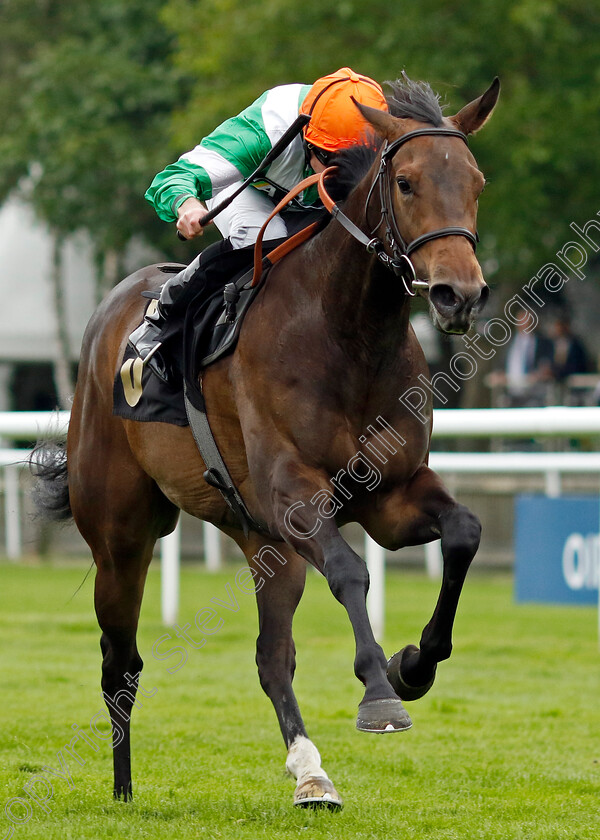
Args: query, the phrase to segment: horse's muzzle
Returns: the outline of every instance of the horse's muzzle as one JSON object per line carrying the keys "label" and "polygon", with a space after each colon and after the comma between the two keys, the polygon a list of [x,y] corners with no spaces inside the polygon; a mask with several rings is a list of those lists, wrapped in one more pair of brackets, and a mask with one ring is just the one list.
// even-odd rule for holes
{"label": "horse's muzzle", "polygon": [[465,294],[449,283],[435,283],[430,286],[429,293],[430,308],[433,322],[440,330],[446,333],[463,334],[469,330],[474,318],[484,307],[489,296],[489,287],[485,284],[470,294]]}

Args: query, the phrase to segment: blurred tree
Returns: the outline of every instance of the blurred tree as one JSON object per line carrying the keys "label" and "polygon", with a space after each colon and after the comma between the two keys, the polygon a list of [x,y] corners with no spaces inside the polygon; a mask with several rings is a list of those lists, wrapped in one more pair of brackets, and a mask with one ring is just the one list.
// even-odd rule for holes
{"label": "blurred tree", "polygon": [[323,5],[322,0],[266,0],[258,5],[236,0],[168,0],[163,17],[178,38],[177,64],[196,79],[189,100],[183,102],[175,118],[175,137],[181,150],[194,144],[217,123],[246,105],[268,87],[289,81],[308,81],[347,64],[380,80],[397,77],[403,68],[411,78],[424,78],[449,101],[449,114],[482,92],[497,74],[504,87],[492,121],[471,144],[490,184],[481,202],[480,225],[482,237],[480,255],[490,279],[501,279],[505,290],[525,283],[571,235],[569,222],[584,222],[600,211],[600,162],[596,150],[600,119],[600,5],[584,0],[479,0],[478,4],[454,0],[423,0],[419,3],[345,0]]}
{"label": "blurred tree", "polygon": [[[168,161],[169,120],[173,104],[185,98],[185,77],[170,61],[175,38],[158,19],[162,0],[37,0],[27,4],[14,0],[4,0],[0,6],[0,154],[0,202],[10,193],[19,192],[49,226],[53,241],[53,258],[49,277],[57,327],[54,376],[62,407],[66,407],[74,386],[70,379],[69,346],[63,285],[62,254],[64,237],[82,229],[89,234],[96,256],[97,298],[124,276],[122,258],[132,237],[144,237],[150,242],[167,246],[167,231],[142,196],[155,171]],[[176,242],[171,231],[170,244]]]}
{"label": "blurred tree", "polygon": [[381,80],[397,76],[404,67],[412,78],[426,78],[449,102],[450,112],[480,93],[498,73],[504,88],[494,120],[471,144],[491,184],[481,203],[482,258],[490,275],[521,284],[569,237],[569,222],[584,222],[598,211],[597,187],[600,171],[595,142],[600,122],[600,6],[587,0],[480,0],[476,5],[452,0],[423,0],[419,3],[347,0],[324,4],[319,0],[265,0],[260,5],[234,0],[86,0],[3,0],[0,10],[0,200],[19,183],[27,185],[30,202],[60,235],[82,228],[88,230],[111,282],[119,275],[118,256],[133,235],[140,234],[171,252],[176,245],[171,230],[159,222],[141,197],[154,172],[197,141],[223,119],[243,108],[267,87],[288,81],[309,81],[346,63]]}
{"label": "blurred tree", "polygon": [[139,233],[171,254],[178,248],[171,229],[159,222],[141,197],[153,174],[224,119],[241,109],[268,87],[288,81],[309,81],[346,63],[381,80],[397,76],[404,67],[412,78],[426,78],[449,102],[449,113],[483,91],[497,73],[504,88],[494,120],[471,144],[491,184],[481,203],[481,256],[488,278],[501,278],[506,288],[524,283],[570,237],[569,222],[585,222],[599,210],[596,184],[600,175],[596,141],[600,120],[600,6],[587,0],[481,0],[475,5],[456,0],[387,1],[321,0],[264,0],[259,5],[235,0],[85,0],[1,0],[0,9],[0,201],[19,184],[36,209],[60,236],[82,228],[89,232],[97,249],[98,263],[111,284],[120,275],[119,258],[131,237]]}
{"label": "blurred tree", "polygon": [[[130,238],[141,235],[154,242],[166,232],[142,196],[155,171],[169,161],[169,120],[173,105],[185,99],[185,77],[170,61],[175,38],[159,20],[160,0],[37,0],[25,5],[17,0],[4,0],[0,8],[0,118],[4,127],[0,141],[0,200],[17,187],[59,237],[81,229],[88,231],[96,250],[99,264],[112,264],[114,273]],[[116,275],[109,278],[111,284],[118,279]]]}

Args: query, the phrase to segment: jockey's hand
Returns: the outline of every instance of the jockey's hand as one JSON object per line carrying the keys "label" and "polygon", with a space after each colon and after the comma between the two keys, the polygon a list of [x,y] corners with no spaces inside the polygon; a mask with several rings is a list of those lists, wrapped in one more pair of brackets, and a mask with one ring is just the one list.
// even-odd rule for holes
{"label": "jockey's hand", "polygon": [[176,225],[178,231],[187,239],[192,239],[203,234],[204,229],[201,223],[202,218],[206,215],[207,211],[203,204],[196,197],[190,197],[183,202],[177,210],[178,217]]}

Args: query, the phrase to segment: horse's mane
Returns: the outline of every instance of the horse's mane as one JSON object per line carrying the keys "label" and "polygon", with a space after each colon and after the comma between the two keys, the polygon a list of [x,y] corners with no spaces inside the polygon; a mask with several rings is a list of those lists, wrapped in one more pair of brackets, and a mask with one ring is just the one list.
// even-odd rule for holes
{"label": "horse's mane", "polygon": [[390,113],[395,117],[413,119],[419,122],[428,123],[439,127],[443,121],[443,114],[440,102],[440,96],[433,91],[428,83],[412,81],[403,71],[402,77],[394,81],[385,82],[391,89],[391,94],[386,97]]}
{"label": "horse's mane", "polygon": [[[353,189],[368,173],[375,159],[381,140],[377,138],[366,143],[357,145],[341,150],[330,163],[335,167],[335,172],[326,179],[326,187],[329,194],[336,203],[345,200]],[[377,148],[373,148],[375,143]]]}
{"label": "horse's mane", "polygon": [[[439,95],[434,92],[428,83],[412,81],[403,71],[402,78],[384,83],[391,88],[391,93],[386,97],[391,115],[398,118],[412,119],[424,123],[440,126],[443,121],[443,114]],[[346,199],[352,190],[365,177],[372,165],[381,143],[380,138],[368,137],[364,143],[341,150],[331,162],[337,168],[336,172],[327,179],[327,188],[333,200],[337,202]]]}

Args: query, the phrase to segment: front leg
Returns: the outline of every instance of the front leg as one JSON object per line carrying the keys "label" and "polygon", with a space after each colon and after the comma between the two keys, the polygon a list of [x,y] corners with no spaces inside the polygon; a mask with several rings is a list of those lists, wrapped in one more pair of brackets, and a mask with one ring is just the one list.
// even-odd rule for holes
{"label": "front leg", "polygon": [[[247,539],[238,531],[228,530],[229,535],[234,538],[246,556],[255,580],[260,580],[256,593],[259,616],[259,632],[256,658],[261,686],[273,704],[288,752],[285,769],[297,779],[293,805],[300,807],[325,807],[334,810],[343,807],[342,800],[321,764],[320,753],[308,737],[292,685],[296,660],[292,629],[293,616],[304,589],[307,564],[289,546],[278,543],[276,549],[264,538],[252,533]],[[268,575],[258,559],[264,551],[276,565]]]}
{"label": "front leg", "polygon": [[290,459],[280,459],[273,473],[272,491],[274,527],[297,553],[314,566],[324,575],[334,596],[346,609],[353,629],[356,647],[354,666],[355,674],[365,687],[365,694],[359,706],[357,728],[362,731],[379,732],[399,731],[410,727],[412,723],[386,676],[387,661],[384,652],[375,640],[366,609],[366,597],[369,586],[369,576],[365,563],[343,539],[333,518],[321,517],[315,523],[315,508],[311,501],[317,493],[331,492],[327,477]]}
{"label": "front leg", "polygon": [[469,509],[455,501],[446,490],[437,474],[427,467],[421,467],[405,494],[405,498],[410,500],[410,507],[413,513],[412,525],[403,538],[409,543],[428,542],[440,536],[443,561],[443,574],[439,596],[432,618],[423,630],[419,648],[412,645],[405,648],[391,658],[388,667],[388,678],[400,697],[405,700],[417,699],[427,692],[435,679],[437,663],[450,657],[452,649],[452,632],[459,600],[467,572],[479,546],[481,531],[480,521]]}

